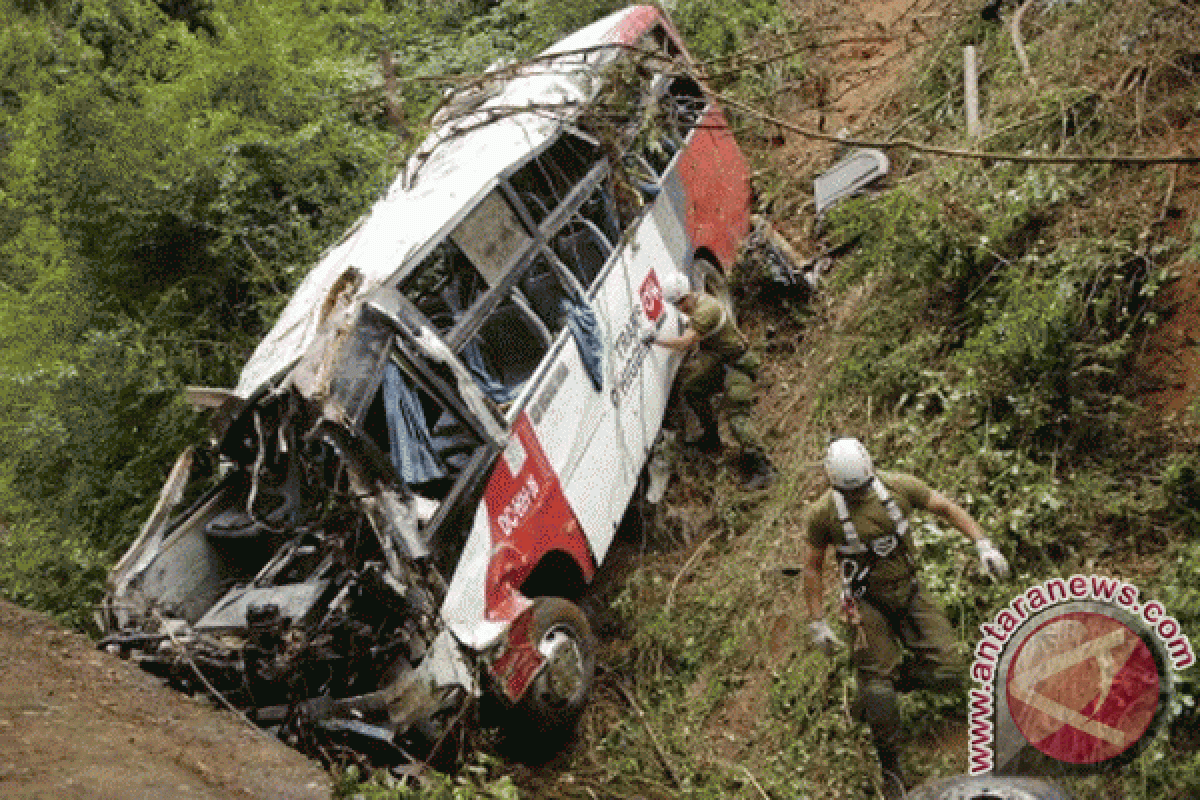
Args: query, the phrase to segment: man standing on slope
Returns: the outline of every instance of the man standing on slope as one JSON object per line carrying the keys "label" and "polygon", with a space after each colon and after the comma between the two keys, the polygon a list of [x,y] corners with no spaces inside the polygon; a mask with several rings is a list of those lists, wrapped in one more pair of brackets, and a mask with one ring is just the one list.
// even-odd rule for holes
{"label": "man standing on slope", "polygon": [[[843,438],[830,443],[823,466],[832,487],[807,509],[805,524],[810,551],[805,567],[805,597],[813,642],[828,654],[841,643],[823,618],[823,567],[828,548],[835,549],[843,582],[843,605],[854,631],[852,655],[858,689],[858,705],[870,729],[880,759],[885,798],[901,798],[907,786],[898,761],[904,734],[896,692],[924,688],[946,691],[962,688],[964,664],[955,650],[955,638],[949,621],[918,579],[914,550],[909,534],[908,518],[914,508],[930,511],[953,525],[976,545],[983,572],[1001,580],[1008,575],[1008,562],[984,535],[978,524],[963,508],[909,473],[875,472],[870,455],[859,439]],[[910,665],[902,669],[905,647],[915,655]]]}
{"label": "man standing on slope", "polygon": [[741,447],[741,462],[746,475],[745,486],[749,489],[766,488],[774,481],[775,470],[758,439],[751,422],[758,365],[758,357],[749,351],[749,343],[725,308],[710,294],[692,290],[686,276],[680,273],[672,273],[663,280],[662,297],[688,317],[688,323],[680,337],[658,338],[652,331],[645,336],[646,343],[686,353],[694,347],[696,351],[684,363],[681,369],[680,392],[701,422],[703,433],[695,444],[702,452],[717,452],[721,445],[717,418],[709,398],[724,389],[731,431]]}

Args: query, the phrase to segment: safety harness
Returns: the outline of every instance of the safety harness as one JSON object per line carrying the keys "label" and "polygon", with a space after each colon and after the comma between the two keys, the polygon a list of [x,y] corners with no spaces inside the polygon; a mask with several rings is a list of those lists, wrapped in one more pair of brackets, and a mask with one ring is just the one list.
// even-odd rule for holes
{"label": "safety harness", "polygon": [[880,479],[874,475],[869,485],[883,505],[895,528],[894,533],[872,539],[868,545],[863,543],[854,526],[843,494],[835,489],[831,492],[846,544],[835,546],[840,559],[844,599],[850,601],[857,600],[866,592],[868,575],[878,561],[889,556],[899,547],[915,573],[915,564],[907,538],[909,522]]}

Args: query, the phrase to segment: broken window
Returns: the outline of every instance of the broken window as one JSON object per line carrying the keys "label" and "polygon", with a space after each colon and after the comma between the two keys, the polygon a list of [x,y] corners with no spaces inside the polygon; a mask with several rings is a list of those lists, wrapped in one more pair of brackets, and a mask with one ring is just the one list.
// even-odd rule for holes
{"label": "broken window", "polygon": [[[598,198],[598,202],[590,205],[586,202],[583,208],[571,216],[552,238],[551,245],[555,253],[585,289],[591,287],[613,251],[613,239],[604,230],[614,231],[617,226],[615,210],[610,203]],[[593,197],[603,194],[603,189],[599,187]],[[585,211],[591,211],[591,216],[585,216]]]}
{"label": "broken window", "polygon": [[[514,291],[484,320],[478,331],[463,348],[460,355],[488,397],[502,406],[515,399],[526,382],[533,375],[553,340],[553,333],[534,309],[521,291]],[[562,328],[561,318],[556,327]]]}
{"label": "broken window", "polygon": [[[400,477],[416,495],[418,520],[422,527],[427,525],[459,476],[468,466],[476,451],[485,443],[458,410],[443,402],[420,381],[400,359],[393,357],[385,367],[382,385],[373,413],[383,412],[386,422],[382,446]],[[380,428],[373,425],[370,433],[377,438]]]}
{"label": "broken window", "polygon": [[518,283],[519,289],[533,311],[545,327],[551,337],[556,336],[561,329],[565,319],[564,303],[567,295],[553,265],[544,253],[539,253]]}
{"label": "broken window", "polygon": [[656,54],[671,60],[681,57],[682,53],[678,46],[661,25],[655,25],[652,29],[645,33],[638,42],[638,48],[643,51],[652,51]]}
{"label": "broken window", "polygon": [[540,226],[555,208],[561,205],[575,187],[599,161],[599,154],[595,145],[577,134],[565,131],[562,136],[543,152],[514,173],[510,182],[517,195],[527,208],[535,224]]}
{"label": "broken window", "polygon": [[685,144],[688,135],[700,121],[708,105],[697,83],[689,77],[657,76],[649,93],[657,99],[646,110],[641,128],[635,136],[634,143],[626,160],[626,167],[639,178],[653,183],[661,179]]}
{"label": "broken window", "polygon": [[681,145],[693,128],[699,123],[708,107],[708,103],[700,87],[691,77],[681,76],[671,79],[666,92],[659,102],[664,129],[670,131],[673,138]]}
{"label": "broken window", "polygon": [[602,184],[598,185],[580,207],[579,214],[586,220],[598,228],[611,247],[615,247],[621,236],[621,229],[612,184],[611,175]]}
{"label": "broken window", "polygon": [[499,191],[493,191],[482,200],[450,234],[450,239],[471,260],[490,288],[498,285],[531,243],[531,239],[518,217]]}
{"label": "broken window", "polygon": [[486,289],[487,285],[480,273],[457,245],[452,240],[448,239],[439,243],[434,249],[405,280],[400,288],[403,293],[440,333],[444,334],[450,330],[464,310],[470,307]]}

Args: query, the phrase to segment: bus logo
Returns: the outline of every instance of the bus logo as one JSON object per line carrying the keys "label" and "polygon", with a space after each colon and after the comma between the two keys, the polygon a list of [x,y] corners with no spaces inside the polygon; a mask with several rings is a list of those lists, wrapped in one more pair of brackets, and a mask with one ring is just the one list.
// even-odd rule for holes
{"label": "bus logo", "polygon": [[642,283],[639,292],[642,309],[647,319],[654,323],[661,316],[664,310],[662,290],[654,270],[651,269]]}

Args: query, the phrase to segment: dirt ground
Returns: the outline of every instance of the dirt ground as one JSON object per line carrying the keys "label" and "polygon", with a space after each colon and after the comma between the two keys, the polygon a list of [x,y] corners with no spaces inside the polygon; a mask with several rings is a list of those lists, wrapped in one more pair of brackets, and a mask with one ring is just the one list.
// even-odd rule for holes
{"label": "dirt ground", "polygon": [[170,689],[132,664],[97,650],[88,637],[64,631],[49,618],[0,601],[0,797],[16,800],[166,800],[173,797],[194,800],[254,799],[273,800],[313,800],[330,797],[329,776],[300,754],[258,732],[233,715]]}

